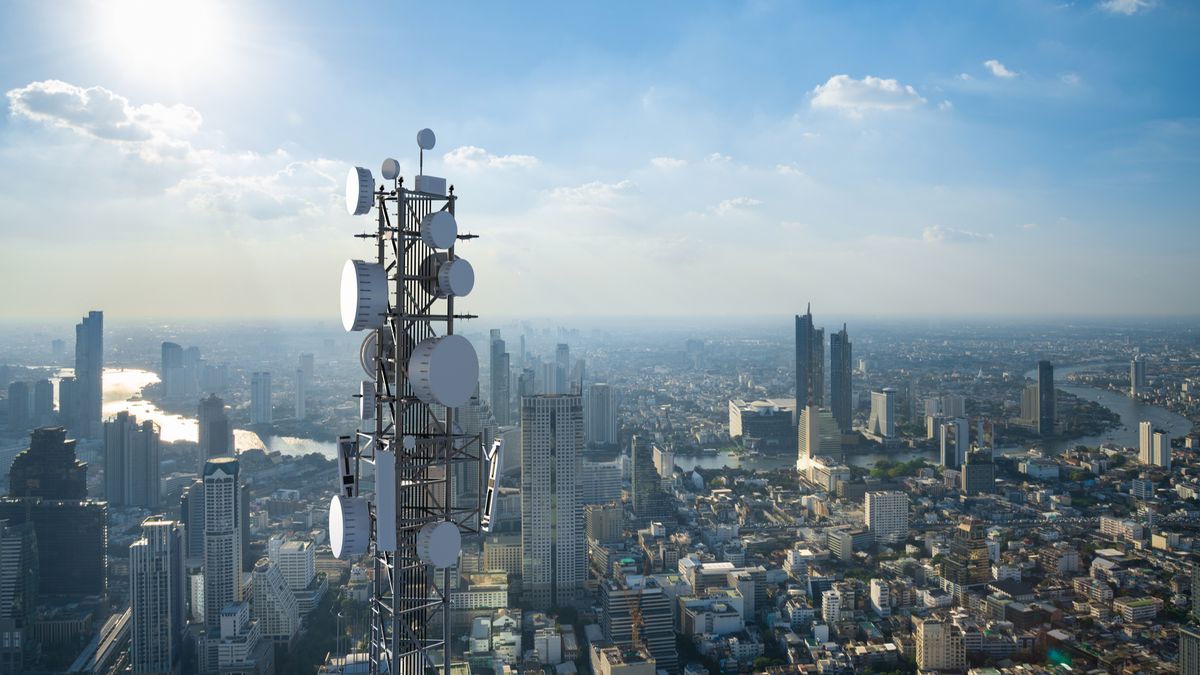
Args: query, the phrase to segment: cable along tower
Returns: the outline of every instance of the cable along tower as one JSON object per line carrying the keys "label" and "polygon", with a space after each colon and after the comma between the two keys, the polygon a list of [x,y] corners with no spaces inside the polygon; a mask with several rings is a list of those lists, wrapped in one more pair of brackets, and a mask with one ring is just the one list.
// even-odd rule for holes
{"label": "cable along tower", "polygon": [[478,386],[479,360],[470,342],[454,332],[456,321],[476,317],[456,312],[456,300],[471,293],[475,274],[469,262],[457,255],[457,245],[476,236],[460,233],[456,218],[456,195],[445,179],[423,174],[423,153],[435,146],[433,131],[423,128],[417,135],[421,166],[411,189],[405,187],[399,161],[384,160],[378,186],[370,170],[354,166],[347,176],[346,205],[350,215],[376,214],[376,231],[354,235],[374,246],[370,256],[345,262],[341,282],[341,318],[346,331],[366,331],[359,355],[365,375],[359,389],[361,429],[338,440],[340,490],[330,503],[329,532],[333,554],[340,559],[357,559],[369,554],[373,568],[369,646],[370,674],[450,672],[450,619],[451,567],[459,561],[462,536],[485,531],[488,520],[476,497],[470,504],[455,503],[450,478],[456,474],[480,476],[476,495],[484,493],[483,470],[469,474],[454,468],[500,454],[483,448],[481,435],[465,435],[455,420],[456,408],[465,405]]}

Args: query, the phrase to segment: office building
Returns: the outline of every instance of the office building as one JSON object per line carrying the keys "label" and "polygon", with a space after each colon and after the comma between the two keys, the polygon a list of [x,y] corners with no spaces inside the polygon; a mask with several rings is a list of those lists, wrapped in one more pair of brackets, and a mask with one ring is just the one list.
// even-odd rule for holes
{"label": "office building", "polygon": [[809,405],[802,410],[797,427],[798,435],[798,452],[796,466],[797,471],[806,472],[809,468],[814,457],[830,457],[840,463],[844,458],[841,442],[841,432],[838,421],[829,409],[819,409],[814,405]]}
{"label": "office building", "polygon": [[824,406],[824,329],[814,329],[810,304],[805,315],[795,315],[795,386],[796,412],[810,403],[820,408]]}
{"label": "office building", "polygon": [[131,640],[130,661],[134,674],[149,673],[166,675],[175,671],[180,662],[186,625],[186,608],[187,598],[183,559],[183,529],[180,523],[155,516],[143,522],[141,530],[142,536],[130,546],[129,558],[131,623]]}
{"label": "office building", "polygon": [[114,507],[133,506],[156,509],[160,504],[159,433],[157,426],[151,421],[147,420],[141,423],[127,411],[120,411],[104,424],[105,488],[105,497],[109,504]]}
{"label": "office building", "polygon": [[210,656],[215,657],[208,665],[220,673],[236,673],[240,675],[269,675],[274,673],[274,651],[272,642],[264,637],[258,620],[252,618],[250,603],[243,601],[228,604],[220,613],[220,623],[211,646]]}
{"label": "office building", "polygon": [[895,399],[896,390],[889,387],[871,392],[871,405],[867,428],[867,433],[879,440],[895,437]]}
{"label": "office building", "polygon": [[103,352],[103,313],[99,311],[91,311],[76,327],[76,342],[74,383],[70,389],[75,399],[72,409],[75,417],[67,422],[77,436],[85,438],[99,438],[101,433]]}
{"label": "office building", "polygon": [[1037,372],[1038,404],[1037,431],[1043,437],[1052,436],[1056,429],[1056,397],[1054,383],[1054,370],[1051,362],[1043,360],[1038,362]]}
{"label": "office building", "polygon": [[308,377],[303,369],[297,369],[295,372],[295,386],[294,417],[298,420],[304,420],[307,416],[307,410],[306,403],[308,384]]}
{"label": "office building", "polygon": [[633,465],[632,498],[633,511],[638,521],[644,524],[652,520],[663,519],[669,515],[669,505],[661,487],[661,477],[654,463],[652,444],[644,441],[635,436],[631,440],[631,452]]}
{"label": "office building", "polygon": [[163,395],[168,398],[178,397],[183,394],[184,386],[184,350],[179,344],[164,341],[161,345],[160,377]]}
{"label": "office building", "polygon": [[26,644],[36,614],[39,577],[38,548],[34,526],[30,523],[13,524],[0,520],[0,673],[25,673],[27,662],[34,654],[26,654]]}
{"label": "office building", "polygon": [[1155,429],[1150,421],[1141,421],[1139,425],[1139,461],[1144,465],[1169,468],[1171,464],[1171,452],[1169,436],[1164,431]]}
{"label": "office building", "polygon": [[551,393],[560,394],[579,394],[582,393],[574,388],[576,383],[570,382],[571,362],[569,345],[564,343],[559,343],[556,347],[554,367],[555,379],[554,387]]}
{"label": "office building", "polygon": [[963,594],[970,588],[985,584],[992,580],[989,554],[984,523],[971,520],[959,524],[949,545],[949,552],[943,559],[941,572],[942,576],[952,587],[955,596],[961,601]]}
{"label": "office building", "polygon": [[620,540],[622,532],[623,516],[623,510],[618,503],[612,502],[604,504],[590,504],[585,507],[585,534],[588,539],[602,543],[612,543]]}
{"label": "office building", "polygon": [[230,456],[234,455],[233,428],[226,411],[224,401],[213,393],[200,400],[198,412],[199,427],[198,432],[198,446],[202,472],[204,463],[208,460],[217,457]]}
{"label": "office building", "polygon": [[962,494],[968,497],[983,494],[990,494],[995,492],[996,468],[991,450],[977,450],[967,453],[960,475]]}
{"label": "office building", "polygon": [[251,423],[257,425],[273,424],[273,418],[271,376],[269,372],[254,372],[251,377]]}
{"label": "office building", "polygon": [[67,432],[64,427],[44,427],[33,430],[29,447],[15,456],[10,467],[9,495],[13,497],[43,498],[53,500],[84,500],[87,495],[86,473],[87,465],[76,457],[76,440],[66,438]]}
{"label": "office building", "polygon": [[582,511],[578,502],[577,488],[582,478],[578,473],[584,441],[583,408],[580,395],[525,397],[521,403],[521,486],[522,574],[524,597],[531,607],[542,609],[571,606],[576,603],[586,575]]}
{"label": "office building", "polygon": [[180,521],[183,525],[185,537],[184,546],[184,555],[186,561],[199,563],[204,558],[204,500],[203,493],[204,483],[202,479],[198,479],[183,488],[180,499]]}
{"label": "office building", "polygon": [[891,615],[891,588],[887,581],[880,579],[871,579],[869,583],[869,601],[871,609],[879,616],[885,618]]}
{"label": "office building", "polygon": [[906,493],[898,491],[876,491],[866,493],[864,507],[865,523],[872,534],[876,542],[887,543],[900,543],[908,537],[909,517],[909,498]]}
{"label": "office building", "polygon": [[853,416],[852,379],[852,346],[844,323],[842,330],[830,335],[830,409],[841,433],[849,433],[852,429]]}
{"label": "office building", "polygon": [[1200,627],[1193,625],[1184,625],[1179,628],[1179,641],[1178,658],[1179,672],[1183,675],[1200,675]]}
{"label": "office building", "polygon": [[490,332],[490,396],[489,401],[493,415],[498,425],[508,425],[512,423],[511,418],[512,403],[511,394],[511,370],[510,355],[506,350],[506,343],[500,336],[500,330],[493,328]]}
{"label": "office building", "polygon": [[585,479],[579,487],[578,498],[581,506],[591,504],[602,504],[620,500],[624,486],[623,473],[626,458],[615,451],[592,451],[583,457],[580,470]]}
{"label": "office building", "polygon": [[23,432],[31,426],[31,401],[32,393],[30,383],[22,381],[11,382],[8,388],[7,409],[8,418],[7,422],[8,430],[14,432]]}
{"label": "office building", "polygon": [[1147,384],[1145,361],[1139,356],[1135,356],[1130,363],[1130,385],[1129,392],[1131,397],[1136,398],[1145,391]]}
{"label": "office building", "polygon": [[956,469],[963,465],[967,453],[969,449],[969,425],[966,419],[959,418],[941,423],[939,430],[939,437],[940,447],[939,462],[941,466],[952,469]]}
{"label": "office building", "polygon": [[6,520],[12,527],[32,522],[37,542],[39,563],[38,595],[59,598],[65,601],[72,601],[91,596],[107,597],[107,574],[108,520],[106,503],[82,500],[60,500],[36,497],[14,498],[0,498],[0,520]]}
{"label": "office building", "polygon": [[33,384],[32,407],[30,420],[34,426],[51,425],[54,420],[54,387],[49,379],[40,379]]}
{"label": "office building", "polygon": [[742,399],[731,399],[729,403],[729,434],[732,439],[737,439],[744,447],[776,453],[792,451],[797,438],[796,431],[798,420],[795,409],[796,405],[794,399],[775,398],[752,401],[746,401]]}
{"label": "office building", "polygon": [[963,633],[958,626],[946,621],[931,619],[917,619],[915,634],[916,658],[917,666],[921,671],[962,670],[966,665],[966,649]]}
{"label": "office building", "polygon": [[277,563],[283,577],[289,588],[296,592],[306,590],[316,575],[315,558],[315,548],[310,541],[288,541],[280,544],[271,554],[272,561]]}
{"label": "office building", "polygon": [[204,572],[205,630],[216,634],[221,628],[221,614],[225,607],[242,599],[242,506],[239,462],[236,458],[221,457],[208,460],[203,473],[204,519]]}
{"label": "office building", "polygon": [[264,638],[288,645],[296,635],[300,626],[300,614],[295,594],[286,581],[279,565],[265,557],[255,563],[253,570],[252,590],[253,600],[251,607],[253,617],[258,621],[260,633]]}
{"label": "office building", "polygon": [[601,585],[601,603],[604,609],[603,626],[605,639],[623,648],[630,648],[638,645],[644,646],[655,660],[658,668],[669,673],[677,673],[679,666],[679,657],[677,653],[673,617],[673,600],[654,578],[637,575],[632,575],[614,580],[606,580]]}
{"label": "office building", "polygon": [[611,386],[606,383],[594,383],[587,388],[585,399],[585,440],[589,446],[615,446],[619,443],[618,436],[617,413],[615,393]]}

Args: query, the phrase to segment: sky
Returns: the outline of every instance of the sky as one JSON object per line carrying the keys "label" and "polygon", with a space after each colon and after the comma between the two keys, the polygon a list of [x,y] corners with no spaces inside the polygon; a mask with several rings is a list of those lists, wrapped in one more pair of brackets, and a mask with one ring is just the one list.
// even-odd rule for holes
{"label": "sky", "polygon": [[803,312],[881,316],[969,316],[1198,315],[1195,253],[1200,245],[1200,6],[1180,0],[1122,0],[870,3],[812,2],[497,3],[41,2],[18,0],[0,6],[0,318],[73,318],[100,308],[111,317],[335,319],[343,260],[371,255],[369,246],[349,235],[371,227],[371,218],[346,215],[343,193],[346,171],[395,157],[410,178],[417,171],[416,131],[430,126],[439,138],[424,167],[457,186],[459,228],[481,236],[458,247],[478,276],[466,310],[482,316],[744,316]]}

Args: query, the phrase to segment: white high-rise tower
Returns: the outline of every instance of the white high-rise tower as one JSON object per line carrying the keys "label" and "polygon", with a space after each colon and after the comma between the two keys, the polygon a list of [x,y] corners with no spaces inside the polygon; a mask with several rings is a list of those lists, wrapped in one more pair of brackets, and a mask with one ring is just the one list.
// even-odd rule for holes
{"label": "white high-rise tower", "polygon": [[271,424],[273,420],[273,412],[271,400],[271,376],[269,372],[256,372],[251,375],[251,424]]}
{"label": "white high-rise tower", "polygon": [[142,537],[130,546],[131,665],[134,673],[174,673],[182,654],[182,641],[186,627],[186,587],[183,562],[183,531],[180,523],[154,515],[142,523]]}

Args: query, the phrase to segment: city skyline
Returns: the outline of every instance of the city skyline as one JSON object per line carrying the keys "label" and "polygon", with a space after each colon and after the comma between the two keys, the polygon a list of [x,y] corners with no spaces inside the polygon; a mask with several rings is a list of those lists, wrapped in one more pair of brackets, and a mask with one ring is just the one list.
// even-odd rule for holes
{"label": "city skyline", "polygon": [[[107,14],[82,3],[7,6],[2,37],[18,57],[0,66],[7,115],[0,122],[0,175],[12,189],[3,199],[5,248],[0,263],[14,279],[40,278],[40,297],[5,296],[0,315],[44,319],[102,305],[112,315],[220,317],[335,317],[337,267],[327,262],[362,252],[339,234],[354,223],[338,207],[341,177],[350,165],[377,166],[387,152],[410,174],[416,159],[410,130],[431,125],[441,138],[425,164],[472,198],[462,224],[489,236],[488,253],[474,262],[482,281],[471,306],[487,316],[517,315],[534,296],[550,315],[705,315],[759,315],[779,311],[772,294],[747,295],[724,278],[740,275],[777,289],[803,288],[816,305],[871,315],[952,314],[1167,315],[1200,311],[1185,286],[1144,270],[1184,264],[1199,235],[1191,224],[1197,141],[1194,92],[1179,86],[1196,60],[1197,8],[1184,3],[1103,1],[1063,5],[1023,2],[953,12],[934,4],[863,9],[798,7],[761,2],[687,9],[657,6],[631,26],[621,12],[579,7],[568,13],[448,8],[440,18],[484,52],[442,53],[433,37],[388,10],[295,8],[284,22],[261,5],[117,3]],[[489,100],[489,118],[444,100],[419,100],[380,117],[396,74],[359,67],[348,46],[389,44],[394,25],[415,47],[417,69],[438,67],[467,97]],[[88,178],[88,209],[59,191],[65,169]],[[66,269],[87,267],[91,275],[43,274],[31,265],[51,255]],[[88,16],[83,33],[55,31],[58,21]],[[39,222],[61,222],[69,243],[47,237]]]}

